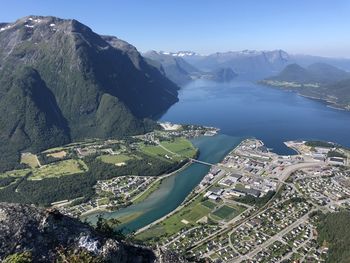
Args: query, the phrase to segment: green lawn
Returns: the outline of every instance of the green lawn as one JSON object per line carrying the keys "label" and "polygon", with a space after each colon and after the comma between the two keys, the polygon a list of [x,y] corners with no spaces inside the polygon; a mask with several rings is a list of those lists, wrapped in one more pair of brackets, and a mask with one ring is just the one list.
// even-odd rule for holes
{"label": "green lawn", "polygon": [[[167,237],[172,235],[178,232],[182,229],[190,227],[197,224],[196,222],[200,219],[209,214],[213,210],[206,206],[202,205],[202,196],[199,196],[190,204],[161,222],[145,231],[137,235],[136,238],[140,240],[147,241],[147,240],[162,237]],[[185,220],[189,222],[188,225],[180,221]]]}
{"label": "green lawn", "polygon": [[[143,145],[141,148],[142,152],[146,154],[160,158],[164,160],[172,161],[177,161],[181,160],[185,158],[189,158],[194,157],[196,153],[196,149],[195,148],[190,141],[184,138],[175,138],[174,141],[166,141],[160,142],[161,145],[170,151],[165,150],[165,149],[160,146],[148,145]],[[172,159],[170,159],[165,157],[166,155]],[[173,154],[168,151],[175,153],[176,154]]]}
{"label": "green lawn", "polygon": [[238,212],[235,208],[225,205],[223,205],[212,213],[213,215],[218,217],[222,219],[226,219],[233,218],[234,215],[238,214]]}
{"label": "green lawn", "polygon": [[207,207],[211,209],[214,209],[216,206],[216,204],[209,200],[206,200],[201,203],[202,205]]}
{"label": "green lawn", "polygon": [[40,180],[44,178],[57,177],[74,174],[86,172],[88,168],[85,163],[81,160],[80,160],[68,159],[70,160],[66,160],[46,165],[32,170],[32,175],[27,179],[32,180]]}
{"label": "green lawn", "polygon": [[196,223],[196,221],[209,214],[211,211],[212,210],[205,206],[202,205],[202,204],[198,204],[194,206],[190,208],[191,209],[186,211],[186,212],[189,211],[189,213],[183,215],[183,219],[184,219],[194,224]]}
{"label": "green lawn", "polygon": [[161,142],[161,145],[173,152],[182,156],[183,157],[192,158],[196,154],[196,150],[195,148],[190,141],[184,138],[175,138],[173,142],[169,142],[167,141]]}
{"label": "green lawn", "polygon": [[103,155],[98,157],[101,161],[105,163],[114,164],[123,163],[133,158],[131,157],[123,154],[119,154],[117,155]]}

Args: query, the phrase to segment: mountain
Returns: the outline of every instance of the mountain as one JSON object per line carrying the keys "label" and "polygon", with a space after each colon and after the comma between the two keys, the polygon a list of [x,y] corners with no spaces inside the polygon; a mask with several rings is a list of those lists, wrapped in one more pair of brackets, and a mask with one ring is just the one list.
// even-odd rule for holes
{"label": "mountain", "polygon": [[183,51],[171,52],[167,52],[161,51],[159,52],[165,55],[169,55],[177,57],[186,57],[199,56],[199,54],[195,52],[191,51]]}
{"label": "mountain", "polygon": [[296,63],[304,67],[306,67],[312,64],[319,63],[328,64],[338,68],[346,71],[350,71],[350,59],[348,58],[341,58],[325,57],[308,55],[296,54],[290,54],[289,56],[290,60],[292,63]]}
{"label": "mountain", "polygon": [[94,229],[89,225],[78,220],[64,215],[53,209],[40,209],[33,206],[4,203],[0,203],[0,258],[1,262],[94,262],[116,262],[120,263],[155,262],[186,262],[186,260],[170,252],[160,250],[154,251],[149,248],[141,246],[136,246],[121,240],[117,240],[109,233],[105,233]]}
{"label": "mountain", "polygon": [[330,65],[346,71],[350,71],[350,59],[342,58],[336,58],[316,56],[293,54],[289,54],[282,50],[263,51],[249,50],[245,50],[241,51],[237,51],[219,52],[207,55],[200,55],[194,52],[187,53],[178,53],[182,54],[182,58],[195,67],[202,71],[211,71],[216,70],[219,68],[230,68],[239,75],[240,78],[251,80],[257,80],[271,76],[276,74],[285,68],[288,64],[297,64],[303,67],[307,67],[313,64],[318,64],[318,63]]}
{"label": "mountain", "polygon": [[220,82],[229,82],[238,76],[231,68],[219,68],[210,72],[207,78],[210,80]]}
{"label": "mountain", "polygon": [[71,141],[94,137],[107,138],[142,133],[155,127],[156,123],[149,119],[168,109],[177,99],[177,86],[169,80],[155,67],[148,63],[132,45],[115,37],[98,35],[89,28],[75,20],[67,20],[54,17],[30,16],[19,19],[13,23],[2,23],[0,29],[0,151],[5,152],[6,157],[12,164],[14,159],[13,154],[23,150],[36,151]]}
{"label": "mountain", "polygon": [[293,82],[301,84],[312,83],[317,83],[321,85],[338,81],[350,78],[350,73],[327,64],[323,63],[316,63],[312,64],[305,68],[297,64],[291,64],[287,66],[277,75],[273,77],[267,78],[267,80],[273,80],[280,81]]}
{"label": "mountain", "polygon": [[165,52],[149,51],[143,54],[147,58],[161,66],[166,76],[175,83],[181,85],[186,83],[192,80],[191,74],[200,72],[198,70],[184,60],[181,56],[177,55],[173,55],[169,53]]}
{"label": "mountain", "polygon": [[325,63],[315,63],[308,66],[307,69],[315,78],[318,82],[323,83],[330,83],[350,78],[350,73],[346,71]]}
{"label": "mountain", "polygon": [[166,75],[171,80],[179,85],[183,85],[195,79],[205,79],[222,82],[226,82],[230,81],[238,75],[230,68],[222,68],[218,67],[211,71],[203,71],[199,70],[190,63],[185,60],[185,58],[200,56],[193,52],[188,51],[170,52],[164,52],[150,51],[145,53],[144,52],[144,56],[149,59],[149,63],[156,67]]}
{"label": "mountain", "polygon": [[302,67],[297,64],[291,64],[287,66],[277,75],[267,79],[274,80],[283,81],[294,82],[303,83],[314,82],[312,74]]}
{"label": "mountain", "polygon": [[281,71],[278,75],[264,79],[261,83],[277,87],[294,90],[303,95],[325,100],[330,103],[338,107],[350,109],[350,73],[330,65],[323,63],[315,63],[305,68],[295,64],[288,65],[285,69]]}
{"label": "mountain", "polygon": [[242,77],[249,78],[261,78],[264,76],[268,76],[283,69],[289,62],[289,56],[286,52],[281,50],[267,51],[244,50],[237,52],[232,51],[226,52],[219,52],[205,56],[196,55],[183,58],[197,68],[203,71],[211,71],[216,70],[219,68],[230,68]]}

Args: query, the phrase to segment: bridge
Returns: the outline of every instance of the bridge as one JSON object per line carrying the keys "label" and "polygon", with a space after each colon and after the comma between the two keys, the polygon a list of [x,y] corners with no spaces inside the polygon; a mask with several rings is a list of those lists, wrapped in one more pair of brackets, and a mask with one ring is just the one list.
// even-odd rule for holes
{"label": "bridge", "polygon": [[213,164],[206,162],[190,158],[190,161],[193,163],[197,163],[209,166],[215,166],[215,164]]}

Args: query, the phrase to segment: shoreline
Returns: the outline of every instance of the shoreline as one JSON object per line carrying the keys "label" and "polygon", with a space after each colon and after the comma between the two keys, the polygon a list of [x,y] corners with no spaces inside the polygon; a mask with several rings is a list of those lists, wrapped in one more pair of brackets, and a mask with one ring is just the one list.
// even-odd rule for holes
{"label": "shoreline", "polygon": [[350,111],[350,108],[347,108],[350,106],[344,106],[336,103],[336,102],[328,100],[325,98],[308,95],[300,93],[300,91],[291,89],[290,88],[286,88],[282,86],[268,84],[262,81],[258,81],[257,84],[272,88],[274,88],[285,91],[292,92],[293,92],[302,97],[318,101],[326,105],[326,107],[337,110],[344,111]]}
{"label": "shoreline", "polygon": [[192,164],[191,161],[187,161],[186,163],[176,170],[167,174],[164,174],[162,175],[153,182],[145,191],[141,193],[132,200],[131,199],[132,204],[128,206],[141,202],[147,198],[154,192],[159,188],[159,186],[152,191],[148,193],[147,194],[147,195],[143,200],[136,202],[138,198],[142,196],[144,194],[155,184],[159,182],[161,183],[163,180],[171,176],[176,174],[176,173],[180,172],[188,167]]}
{"label": "shoreline", "polygon": [[[121,207],[117,209],[110,210],[104,207],[97,207],[83,213],[78,217],[82,220],[83,219],[82,217],[92,216],[96,214],[96,215],[102,212],[104,213],[105,212],[110,213],[115,212],[123,208],[126,208],[138,203],[140,203],[134,201],[145,193],[155,184],[162,181],[167,178],[174,175],[179,172],[187,168],[192,164],[191,161],[187,161],[186,163],[176,170],[167,174],[160,175],[159,178],[154,181],[148,188],[133,199],[131,204],[127,206]],[[141,202],[145,200],[146,199],[159,188],[159,186],[156,188],[147,194],[147,195],[144,199],[140,201]]]}

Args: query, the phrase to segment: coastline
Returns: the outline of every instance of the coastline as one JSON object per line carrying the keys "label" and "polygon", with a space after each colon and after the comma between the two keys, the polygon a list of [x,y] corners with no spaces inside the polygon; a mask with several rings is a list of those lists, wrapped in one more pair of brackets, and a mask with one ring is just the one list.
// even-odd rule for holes
{"label": "coastline", "polygon": [[288,88],[286,88],[282,86],[268,84],[263,81],[258,81],[257,84],[272,88],[276,88],[277,89],[286,91],[291,92],[293,92],[302,97],[318,101],[326,105],[326,107],[337,110],[346,111],[350,111],[350,107],[339,104],[333,101],[329,100],[325,98],[314,96],[303,94],[300,91]]}

